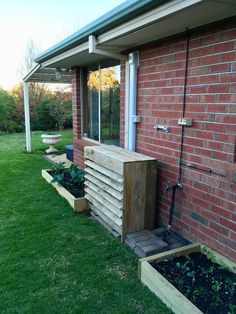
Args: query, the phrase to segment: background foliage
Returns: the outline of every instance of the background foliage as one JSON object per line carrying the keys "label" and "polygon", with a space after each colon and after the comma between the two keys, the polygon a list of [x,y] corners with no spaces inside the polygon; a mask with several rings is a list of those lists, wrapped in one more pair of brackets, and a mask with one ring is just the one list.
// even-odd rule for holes
{"label": "background foliage", "polygon": [[[28,82],[30,113],[31,130],[61,130],[65,128],[72,128],[72,113],[71,92],[71,88],[67,86],[61,87],[56,90],[49,90],[47,84]],[[20,132],[24,131],[24,106],[23,83],[15,85],[9,92],[0,88],[0,133],[5,133]],[[20,70],[19,71],[22,78],[35,66],[34,58],[38,55],[39,51],[32,39],[28,43]]]}
{"label": "background foliage", "polygon": [[[31,128],[33,130],[61,130],[65,128],[70,128],[72,125],[72,112],[71,93],[70,88],[66,87],[56,91],[52,91],[48,90],[45,84],[39,84],[29,83],[30,114]],[[11,91],[7,91],[0,88],[0,132],[22,132],[24,129],[24,112],[23,89],[23,84],[17,84]]]}

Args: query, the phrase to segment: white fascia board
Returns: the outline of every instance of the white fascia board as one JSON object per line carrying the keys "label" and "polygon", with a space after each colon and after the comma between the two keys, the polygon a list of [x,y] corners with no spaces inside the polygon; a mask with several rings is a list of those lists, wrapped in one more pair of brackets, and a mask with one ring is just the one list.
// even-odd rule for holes
{"label": "white fascia board", "polygon": [[67,58],[84,51],[87,50],[88,50],[89,46],[88,42],[86,42],[84,43],[79,45],[73,48],[58,55],[57,56],[50,59],[42,63],[42,67],[47,67],[51,65],[52,64]]}
{"label": "white fascia board", "polygon": [[31,68],[29,72],[23,77],[23,81],[26,82],[29,80],[30,80],[31,76],[40,68],[40,64],[36,64],[33,68]]}
{"label": "white fascia board", "polygon": [[142,28],[150,24],[166,18],[172,14],[176,13],[179,11],[196,4],[201,2],[204,0],[175,0],[152,10],[146,13],[145,14],[127,22],[101,35],[97,37],[97,43],[102,44],[112,40],[123,36],[138,29]]}

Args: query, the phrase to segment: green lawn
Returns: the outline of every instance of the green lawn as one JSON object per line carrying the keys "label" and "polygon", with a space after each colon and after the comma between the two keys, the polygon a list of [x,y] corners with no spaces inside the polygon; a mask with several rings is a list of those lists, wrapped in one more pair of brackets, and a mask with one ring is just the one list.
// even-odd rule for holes
{"label": "green lawn", "polygon": [[[56,191],[41,178],[41,169],[46,168],[50,165],[42,156],[42,150],[47,147],[40,140],[40,132],[32,132],[33,152],[29,154],[24,152],[24,134],[0,135],[0,313],[31,313],[64,313],[171,313],[147,288],[144,288],[137,277],[137,265],[138,259],[129,248],[111,235],[106,230],[90,217],[75,214],[64,199],[59,196]],[[60,147],[72,142],[72,136],[71,131],[64,131]]]}

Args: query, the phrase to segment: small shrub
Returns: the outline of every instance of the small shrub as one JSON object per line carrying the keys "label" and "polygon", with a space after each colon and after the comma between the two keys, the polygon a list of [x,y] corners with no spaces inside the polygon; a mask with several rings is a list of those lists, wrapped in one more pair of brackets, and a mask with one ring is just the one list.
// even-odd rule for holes
{"label": "small shrub", "polygon": [[48,97],[50,98],[46,99],[38,104],[35,109],[35,122],[33,126],[34,130],[61,130],[65,128],[66,127],[71,127],[72,125],[72,111],[71,113],[72,108],[71,101],[65,102],[56,99],[56,97]]}
{"label": "small shrub", "polygon": [[51,168],[50,174],[52,175],[53,179],[52,178],[52,183],[57,182],[67,189],[67,190],[77,198],[85,196],[84,195],[84,170],[80,169],[76,165],[72,164],[69,168],[65,168],[65,163],[59,163]]}

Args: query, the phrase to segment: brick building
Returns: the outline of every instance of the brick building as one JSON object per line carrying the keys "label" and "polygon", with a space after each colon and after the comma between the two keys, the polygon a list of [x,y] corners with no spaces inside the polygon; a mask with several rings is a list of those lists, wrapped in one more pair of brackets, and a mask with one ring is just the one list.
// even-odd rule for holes
{"label": "brick building", "polygon": [[[203,1],[197,0],[153,1],[133,0],[128,1],[37,57],[36,62],[45,68],[71,69],[73,100],[73,125],[75,162],[83,167],[83,150],[85,146],[102,143],[119,145],[124,148],[134,150],[142,154],[157,158],[158,188],[157,205],[157,222],[166,225],[168,221],[171,192],[164,192],[164,186],[181,182],[183,189],[177,191],[172,229],[191,241],[200,241],[232,259],[236,261],[236,96],[236,4],[232,1]],[[106,89],[102,77],[107,77],[107,70],[115,83]],[[97,95],[88,83],[92,75],[97,79]],[[190,126],[185,126],[178,120],[184,118]],[[116,109],[119,104],[118,117]]]}

